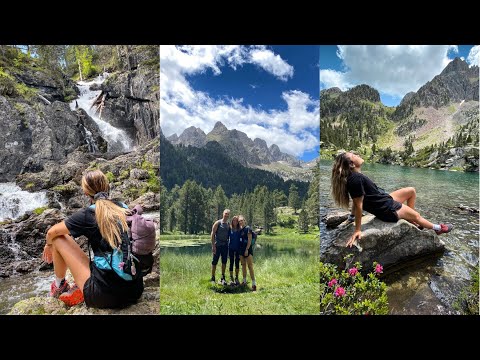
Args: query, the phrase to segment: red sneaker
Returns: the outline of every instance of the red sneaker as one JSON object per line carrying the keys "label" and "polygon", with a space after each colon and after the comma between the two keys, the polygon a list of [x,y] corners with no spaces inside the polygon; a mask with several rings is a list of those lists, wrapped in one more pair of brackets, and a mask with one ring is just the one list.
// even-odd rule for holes
{"label": "red sneaker", "polygon": [[70,286],[67,281],[68,280],[63,280],[63,281],[59,287],[56,286],[56,283],[54,279],[53,282],[51,284],[51,289],[49,295],[50,297],[59,298],[59,297],[61,294],[70,290]]}
{"label": "red sneaker", "polygon": [[84,298],[83,293],[80,289],[75,283],[70,289],[68,292],[64,293],[59,296],[59,300],[60,300],[70,307],[78,304],[84,301]]}
{"label": "red sneaker", "polygon": [[453,225],[451,224],[440,224],[441,229],[437,231],[437,230],[435,231],[437,235],[450,232],[453,228]]}
{"label": "red sneaker", "polygon": [[256,291],[257,290],[256,285],[252,285],[252,291]]}

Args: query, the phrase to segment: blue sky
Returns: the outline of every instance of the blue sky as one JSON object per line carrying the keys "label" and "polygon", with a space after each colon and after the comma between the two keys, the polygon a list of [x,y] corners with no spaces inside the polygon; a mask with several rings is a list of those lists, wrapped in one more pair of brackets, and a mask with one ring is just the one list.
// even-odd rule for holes
{"label": "blue sky", "polygon": [[344,90],[360,84],[367,84],[379,90],[382,103],[388,106],[397,106],[405,94],[411,91],[416,91],[423,85],[441,72],[450,61],[457,57],[462,57],[471,65],[478,65],[479,46],[465,45],[455,46],[441,45],[412,46],[402,45],[398,46],[354,45],[348,46],[322,45],[319,49],[320,79],[320,89],[336,86]]}
{"label": "blue sky", "polygon": [[208,133],[217,121],[221,121],[230,129],[237,129],[244,132],[251,138],[259,137],[265,140],[269,146],[275,143],[284,151],[307,161],[317,157],[319,148],[318,53],[318,46],[193,46],[179,47],[162,45],[160,50],[161,64],[161,127],[166,137],[176,132],[178,136],[186,128],[193,125]]}

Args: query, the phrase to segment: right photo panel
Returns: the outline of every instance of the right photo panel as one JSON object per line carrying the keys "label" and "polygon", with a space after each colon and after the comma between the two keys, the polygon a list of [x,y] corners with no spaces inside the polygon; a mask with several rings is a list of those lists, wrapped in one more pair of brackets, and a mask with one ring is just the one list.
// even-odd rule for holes
{"label": "right photo panel", "polygon": [[305,314],[318,315],[319,207],[319,174],[318,169],[319,148],[318,46],[219,45],[211,46],[162,46],[160,50],[160,148],[161,202],[160,206],[161,284],[161,314]]}
{"label": "right photo panel", "polygon": [[320,314],[368,315],[381,314],[431,315],[436,314],[479,314],[479,304],[479,46],[465,45],[451,46],[329,45],[319,47],[320,107]]}

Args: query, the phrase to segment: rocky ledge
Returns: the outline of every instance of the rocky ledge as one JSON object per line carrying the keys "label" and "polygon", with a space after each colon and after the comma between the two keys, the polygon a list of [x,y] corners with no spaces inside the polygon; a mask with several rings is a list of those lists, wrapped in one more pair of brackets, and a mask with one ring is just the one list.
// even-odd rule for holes
{"label": "rocky ledge", "polygon": [[86,307],[84,303],[71,307],[67,307],[64,303],[57,299],[48,297],[34,297],[18,302],[9,313],[9,315],[100,315],[108,315],[112,314],[121,315],[155,315],[159,314],[159,273],[151,273],[144,278],[145,290],[137,303],[128,307],[121,309],[96,309]]}
{"label": "rocky ledge", "polygon": [[[345,246],[354,230],[354,224],[341,224],[328,239],[322,240],[329,243],[322,243],[322,249],[320,257],[321,261],[335,264],[344,270],[359,261],[365,271],[369,271],[374,261],[382,264],[386,273],[406,266],[413,261],[426,256],[442,253],[445,248],[444,242],[431,230],[420,230],[415,226],[404,220],[400,220],[396,223],[388,223],[377,219],[372,215],[365,215],[362,220],[362,239],[349,249]],[[351,254],[350,258],[344,258]]]}

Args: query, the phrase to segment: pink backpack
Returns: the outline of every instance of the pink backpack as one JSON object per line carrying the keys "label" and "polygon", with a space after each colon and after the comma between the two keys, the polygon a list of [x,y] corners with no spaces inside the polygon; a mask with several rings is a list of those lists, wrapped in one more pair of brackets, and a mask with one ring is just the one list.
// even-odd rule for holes
{"label": "pink backpack", "polygon": [[132,243],[132,250],[135,255],[147,255],[153,252],[156,242],[156,238],[155,223],[151,220],[142,217],[143,209],[140,205],[136,205],[131,211],[130,215],[127,216],[127,223],[129,227],[128,234]]}

